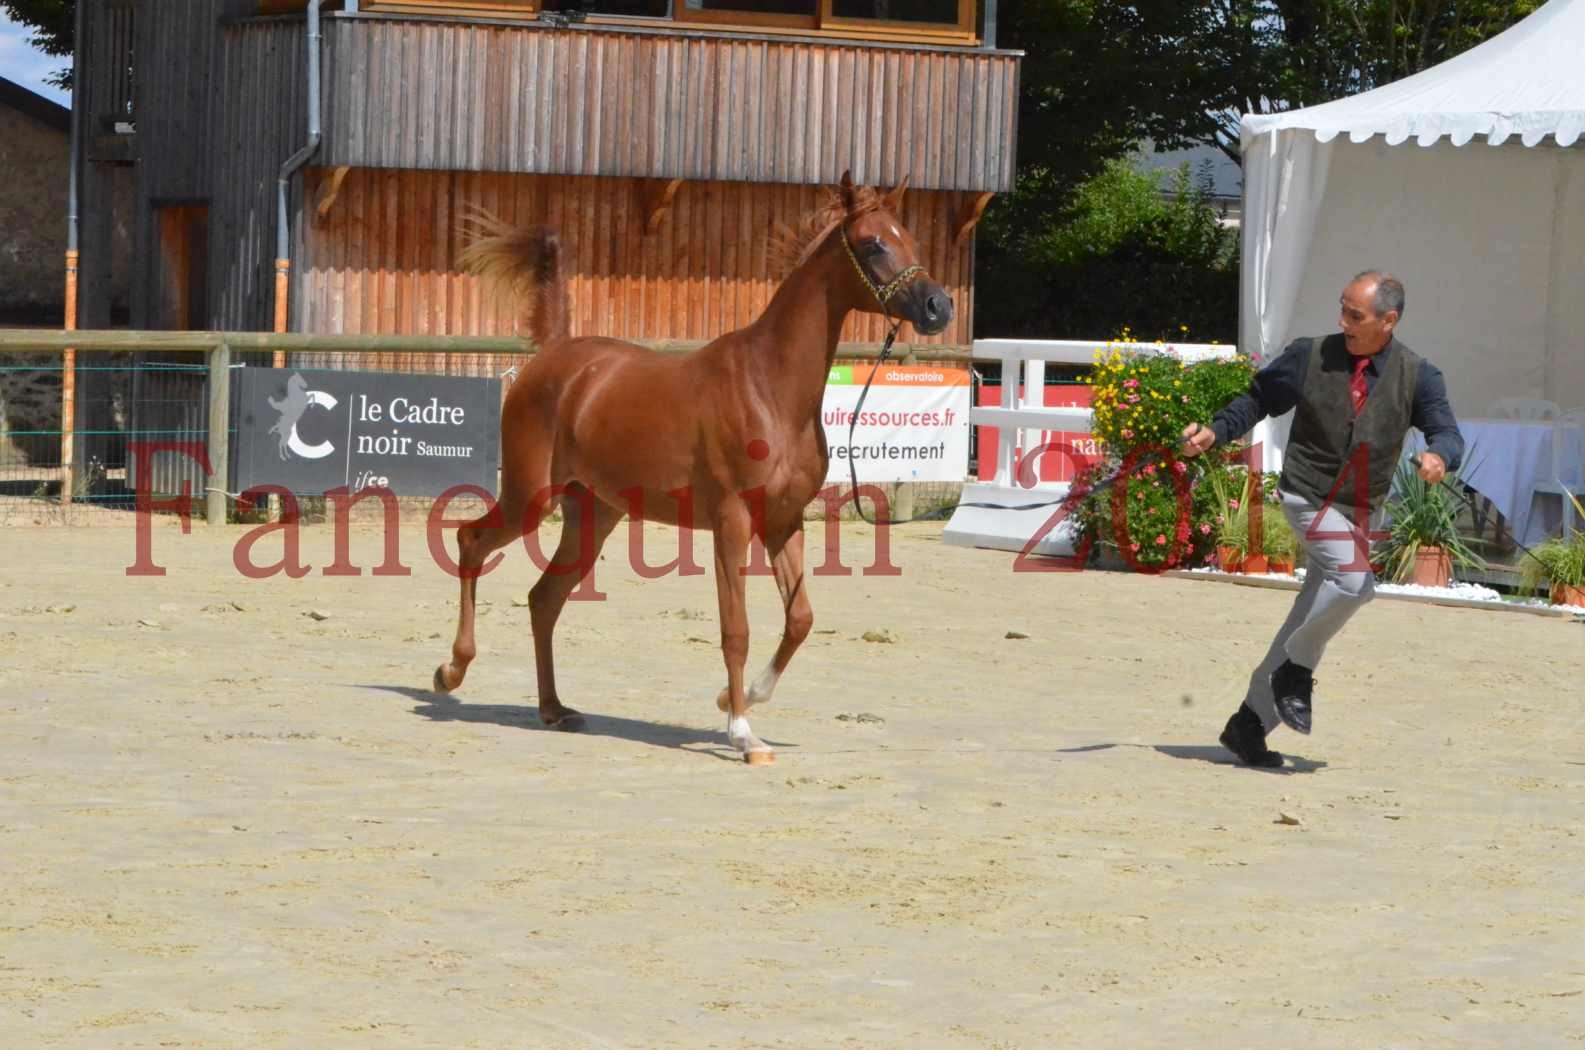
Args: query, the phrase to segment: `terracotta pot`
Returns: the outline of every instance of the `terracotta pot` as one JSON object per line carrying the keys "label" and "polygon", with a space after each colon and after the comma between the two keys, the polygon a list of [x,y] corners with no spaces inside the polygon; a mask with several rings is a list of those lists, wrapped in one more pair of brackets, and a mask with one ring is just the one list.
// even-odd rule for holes
{"label": "terracotta pot", "polygon": [[1268,559],[1268,572],[1272,574],[1292,575],[1294,571],[1294,565],[1292,561],[1273,559]]}
{"label": "terracotta pot", "polygon": [[1236,547],[1226,546],[1218,546],[1217,551],[1219,565],[1224,572],[1235,573],[1240,571],[1242,559],[1242,554]]}
{"label": "terracotta pot", "polygon": [[1585,607],[1585,586],[1577,586],[1555,583],[1551,585],[1550,598],[1553,604],[1578,606]]}
{"label": "terracotta pot", "polygon": [[1409,582],[1416,585],[1432,587],[1447,587],[1451,578],[1451,557],[1444,549],[1433,547],[1423,547],[1417,551]]}
{"label": "terracotta pot", "polygon": [[1268,559],[1264,554],[1245,554],[1242,563],[1242,572],[1246,574],[1263,574],[1267,573]]}

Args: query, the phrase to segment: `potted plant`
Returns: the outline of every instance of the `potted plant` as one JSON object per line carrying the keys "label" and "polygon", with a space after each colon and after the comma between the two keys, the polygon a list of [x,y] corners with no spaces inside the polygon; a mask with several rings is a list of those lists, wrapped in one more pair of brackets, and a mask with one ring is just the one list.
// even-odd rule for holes
{"label": "potted plant", "polygon": [[[1241,571],[1243,558],[1249,545],[1248,538],[1249,531],[1247,505],[1241,499],[1242,490],[1235,489],[1234,476],[1222,469],[1214,469],[1207,472],[1205,480],[1212,490],[1215,513],[1216,550],[1220,567],[1225,572],[1236,573]],[[1240,491],[1239,497],[1233,494]]]}
{"label": "potted plant", "polygon": [[1274,574],[1293,575],[1298,547],[1298,539],[1279,507],[1267,506],[1263,518],[1262,546],[1268,558],[1268,571]]}
{"label": "potted plant", "polygon": [[1258,531],[1254,522],[1253,506],[1260,500],[1255,482],[1251,479],[1246,484],[1245,490],[1239,502],[1236,516],[1242,528],[1244,549],[1242,565],[1242,573],[1256,575],[1265,574],[1269,567],[1269,556],[1264,544],[1266,528],[1265,521],[1274,515],[1271,506],[1262,506]]}
{"label": "potted plant", "polygon": [[1385,539],[1373,554],[1372,563],[1382,565],[1385,576],[1395,581],[1444,588],[1450,581],[1454,567],[1479,570],[1485,567],[1485,561],[1471,549],[1457,530],[1456,519],[1460,504],[1451,489],[1461,483],[1457,472],[1448,472],[1440,484],[1432,485],[1423,480],[1407,456],[1399,462],[1392,493],[1385,506],[1391,521]]}
{"label": "potted plant", "polygon": [[[1553,538],[1535,548],[1525,560],[1521,572],[1521,584],[1530,590],[1538,589],[1544,584],[1549,585],[1549,598],[1555,604],[1585,607],[1585,533],[1577,532],[1568,540]],[[1581,515],[1585,519],[1585,508],[1578,499],[1569,496]]]}

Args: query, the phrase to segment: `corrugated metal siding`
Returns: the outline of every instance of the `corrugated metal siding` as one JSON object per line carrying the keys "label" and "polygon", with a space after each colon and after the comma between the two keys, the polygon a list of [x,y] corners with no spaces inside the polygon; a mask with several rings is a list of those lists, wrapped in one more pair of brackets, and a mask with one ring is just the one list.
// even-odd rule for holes
{"label": "corrugated metal siding", "polygon": [[[454,263],[465,242],[460,220],[474,207],[520,225],[546,224],[560,231],[576,334],[600,334],[633,340],[668,339],[707,340],[751,322],[766,306],[779,281],[767,270],[766,236],[777,220],[791,224],[820,201],[820,187],[732,182],[684,182],[655,234],[642,232],[652,184],[632,179],[354,169],[347,174],[323,222],[314,203],[332,173],[316,168],[307,175],[309,224],[300,248],[294,328],[310,332],[471,335],[513,332],[512,304],[486,302],[478,282]],[[901,217],[919,242],[926,266],[957,302],[957,319],[945,333],[927,339],[908,334],[909,342],[970,342],[972,246],[953,244],[954,223],[967,195],[953,192],[909,192]],[[842,340],[880,342],[885,322],[877,316],[854,314],[843,330]],[[363,367],[445,370],[447,361],[373,356]],[[452,359],[451,370],[472,373],[495,362]]]}
{"label": "corrugated metal siding", "polygon": [[144,161],[139,193],[146,199],[199,199],[209,194],[210,167],[213,163],[212,116],[216,114],[215,98],[216,50],[220,37],[215,0],[163,0],[137,4],[135,26],[138,59],[135,84],[138,149]]}
{"label": "corrugated metal siding", "polygon": [[1004,192],[1013,186],[1012,134],[1018,68],[1016,55],[969,51],[913,51],[855,45],[549,29],[545,27],[407,21],[378,18],[331,18],[326,21],[325,163],[356,166],[805,183],[833,183],[846,168],[862,183],[891,184],[906,174],[918,188]]}
{"label": "corrugated metal siding", "polygon": [[[238,330],[270,330],[273,313],[273,270],[277,231],[276,187],[279,167],[306,142],[306,29],[301,21],[262,21],[229,25],[223,32],[217,79],[209,88],[221,99],[215,109],[214,152],[200,165],[212,184],[209,273],[211,328]],[[301,175],[293,178],[289,214],[301,194]]]}

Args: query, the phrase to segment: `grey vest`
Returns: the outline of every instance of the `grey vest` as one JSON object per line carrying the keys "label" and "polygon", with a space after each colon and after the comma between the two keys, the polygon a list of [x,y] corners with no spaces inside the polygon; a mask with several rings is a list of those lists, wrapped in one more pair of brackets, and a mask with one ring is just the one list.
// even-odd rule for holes
{"label": "grey vest", "polygon": [[1348,353],[1342,334],[1312,340],[1305,377],[1290,434],[1279,485],[1319,506],[1328,502],[1362,523],[1361,494],[1371,514],[1379,510],[1390,488],[1411,421],[1420,358],[1399,341],[1394,346],[1358,417],[1353,416],[1350,388],[1354,358]]}

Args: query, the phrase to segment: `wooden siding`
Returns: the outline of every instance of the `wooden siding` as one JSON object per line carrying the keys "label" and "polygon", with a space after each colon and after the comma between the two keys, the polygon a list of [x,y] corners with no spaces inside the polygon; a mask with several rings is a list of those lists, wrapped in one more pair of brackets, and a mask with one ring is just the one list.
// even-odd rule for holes
{"label": "wooden siding", "polygon": [[1018,60],[1016,54],[676,34],[358,17],[328,17],[325,22],[325,163],[349,166],[796,183],[833,183],[846,168],[862,183],[891,184],[906,174],[917,188],[1004,192],[1012,187]]}
{"label": "wooden siding", "polygon": [[[209,245],[210,327],[234,330],[271,330],[273,293],[273,263],[277,248],[277,175],[282,164],[307,142],[305,33],[301,21],[257,21],[230,26],[224,34],[219,79],[211,88],[220,98],[214,127],[215,154],[205,169],[212,198]],[[302,194],[302,173],[292,178],[288,213],[295,211]],[[294,232],[292,251],[297,253],[297,237]]]}
{"label": "wooden siding", "polygon": [[[488,301],[476,279],[459,271],[455,261],[464,242],[459,220],[471,208],[483,208],[518,225],[547,224],[561,232],[575,334],[600,334],[629,339],[707,340],[751,322],[767,304],[780,279],[767,271],[766,235],[775,221],[792,222],[816,205],[821,189],[808,186],[767,186],[741,182],[683,183],[655,233],[644,234],[645,202],[654,190],[646,180],[358,169],[347,172],[322,220],[316,202],[333,181],[330,170],[312,170],[295,289],[294,330],[327,333],[486,335],[513,332],[513,304]],[[943,334],[923,339],[905,327],[903,340],[916,343],[970,342],[972,246],[952,244],[952,230],[965,194],[910,191],[901,216],[920,244],[926,266],[957,301],[957,319]],[[854,314],[843,329],[842,340],[879,342],[886,332],[881,317]],[[363,368],[446,369],[447,359],[425,362],[407,354],[358,362]],[[490,364],[451,358],[449,368],[465,373]]]}

